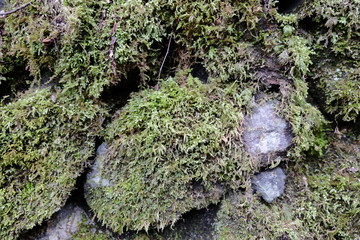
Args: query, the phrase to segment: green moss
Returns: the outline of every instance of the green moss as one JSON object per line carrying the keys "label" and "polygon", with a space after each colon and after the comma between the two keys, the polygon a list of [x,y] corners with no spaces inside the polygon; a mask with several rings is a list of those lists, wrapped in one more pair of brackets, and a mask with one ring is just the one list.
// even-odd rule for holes
{"label": "green moss", "polygon": [[287,170],[287,181],[284,195],[269,205],[261,201],[258,196],[254,196],[251,192],[244,193],[235,193],[223,201],[218,216],[216,230],[218,239],[274,239],[285,237],[292,239],[353,239],[359,236],[360,191],[360,153],[358,147],[358,140],[349,141],[334,140],[322,158],[307,162],[303,162],[299,165],[291,165]]}
{"label": "green moss", "polygon": [[360,87],[359,89],[360,81],[360,64],[348,64],[344,63],[333,65],[330,63],[326,63],[317,76],[318,78],[318,86],[317,86],[324,96],[325,98],[325,108],[326,112],[333,115],[338,119],[345,121],[354,121],[358,118],[360,111]]}
{"label": "green moss", "polygon": [[318,0],[313,2],[310,4],[304,4],[304,16],[310,17],[313,21],[314,26],[312,26],[316,31],[314,34],[316,46],[319,50],[331,51],[333,53],[340,56],[344,56],[355,59],[359,59],[359,52],[360,48],[358,43],[359,39],[359,23],[360,15],[357,10],[360,6],[360,2],[358,0],[346,1],[346,2],[339,0]]}
{"label": "green moss", "polygon": [[[158,10],[157,0],[146,3],[142,1],[117,1],[111,4],[104,1],[47,1],[39,0],[33,2],[26,10],[10,15],[3,24],[4,31],[3,42],[0,48],[1,60],[0,75],[11,73],[16,74],[13,70],[15,66],[26,66],[26,68],[34,78],[29,84],[38,84],[44,79],[44,72],[52,72],[51,79],[59,81],[64,87],[64,91],[74,91],[90,97],[99,97],[104,87],[117,82],[133,68],[139,67],[143,81],[147,80],[147,74],[153,73],[155,68],[149,66],[160,66],[158,48],[153,47],[154,43],[160,42],[165,33],[160,22],[155,15]],[[9,8],[17,6],[21,1],[10,1]]]}
{"label": "green moss", "polygon": [[99,113],[103,113],[100,106],[89,100],[81,99],[76,99],[53,92],[46,88],[31,91],[20,96],[18,100],[6,105],[0,105],[0,206],[0,235],[2,239],[12,239],[22,230],[31,228],[49,217],[63,205],[74,186],[76,178],[80,174],[88,159],[92,154],[94,146],[94,138],[100,128]]}
{"label": "green moss", "polygon": [[328,124],[324,117],[319,110],[306,101],[307,97],[308,87],[304,81],[298,79],[294,79],[294,84],[293,89],[289,91],[289,95],[284,97],[285,101],[284,107],[281,112],[290,123],[292,127],[292,132],[294,133],[293,146],[287,153],[292,159],[300,159],[305,157],[303,152],[307,152],[314,155],[322,155],[322,150],[326,147],[328,142],[326,137],[324,131]]}
{"label": "green moss", "polygon": [[[110,148],[104,160],[101,178],[110,179],[110,185],[102,188],[91,189],[87,197],[88,202],[100,220],[107,226],[121,233],[126,229],[141,230],[154,226],[161,228],[176,221],[181,214],[194,208],[204,207],[211,203],[218,202],[225,187],[237,188],[246,181],[248,174],[257,169],[258,164],[248,161],[241,142],[240,136],[241,132],[242,108],[251,100],[252,88],[241,90],[240,85],[234,84],[220,88],[213,84],[204,85],[190,76],[183,75],[176,80],[186,81],[180,85],[173,79],[161,82],[159,90],[145,90],[138,94],[133,96],[128,105],[123,108],[107,129],[106,140]],[[109,219],[109,211],[113,217]]]}
{"label": "green moss", "polygon": [[[11,193],[6,188],[23,189],[24,198],[40,186],[49,186],[53,179],[48,176],[38,184],[32,180],[44,175],[33,175],[32,171],[41,171],[30,167],[39,161],[53,168],[59,159],[71,154],[60,151],[60,146],[75,154],[72,169],[74,178],[81,170],[81,166],[91,151],[93,137],[98,133],[91,127],[98,128],[96,114],[103,111],[97,103],[105,87],[120,81],[134,68],[139,69],[142,82],[156,81],[170,37],[173,41],[161,76],[172,76],[174,72],[186,71],[196,62],[201,62],[210,74],[210,84],[203,85],[185,74],[178,74],[175,78],[160,82],[158,90],[145,90],[133,96],[128,106],[121,110],[107,130],[106,137],[111,153],[106,161],[108,170],[102,173],[115,181],[115,185],[95,191],[87,198],[100,219],[120,233],[125,229],[146,229],[150,226],[162,227],[175,221],[183,212],[218,201],[224,189],[238,187],[246,182],[248,174],[257,168],[259,164],[249,162],[243,151],[241,141],[241,121],[251,97],[270,88],[272,84],[279,86],[280,94],[273,94],[282,103],[278,113],[290,122],[294,135],[293,146],[287,155],[294,160],[301,160],[306,152],[321,154],[326,142],[323,132],[325,121],[321,113],[307,102],[308,87],[304,80],[315,73],[311,65],[323,57],[333,58],[339,55],[356,61],[359,57],[357,0],[346,2],[338,0],[318,0],[305,3],[299,13],[281,15],[276,12],[274,0],[267,10],[259,0],[235,1],[181,0],[85,1],[81,0],[69,1],[37,0],[25,9],[0,20],[0,84],[6,84],[16,90],[19,85],[18,70],[28,70],[30,75],[20,82],[39,87],[45,81],[53,82],[57,93],[46,90],[41,91],[39,99],[32,100],[31,94],[19,95],[19,99],[1,107],[3,111],[1,143],[2,165],[0,182],[4,197]],[[328,104],[327,111],[351,121],[358,115],[356,70],[351,70],[347,78],[338,85],[324,82]],[[15,222],[27,214],[14,207],[14,219],[3,218],[5,232],[23,229],[25,224],[14,227]],[[46,213],[32,215],[38,223],[62,204],[58,203],[57,207],[31,208],[34,212],[46,209]],[[301,29],[304,18],[315,25],[309,30]],[[17,124],[8,124],[16,118],[28,119]],[[9,9],[25,2],[12,0]],[[21,179],[20,186],[9,184],[14,179]],[[106,217],[115,210],[117,215],[111,220]],[[79,149],[89,149],[81,159]],[[26,115],[29,110],[45,115]],[[15,202],[22,206],[19,194]],[[72,136],[76,140],[64,142]],[[61,140],[58,147],[51,146]],[[58,177],[66,182],[68,177]],[[68,194],[68,188],[60,199]],[[217,184],[223,185],[220,192]],[[20,107],[19,111],[9,109]]]}

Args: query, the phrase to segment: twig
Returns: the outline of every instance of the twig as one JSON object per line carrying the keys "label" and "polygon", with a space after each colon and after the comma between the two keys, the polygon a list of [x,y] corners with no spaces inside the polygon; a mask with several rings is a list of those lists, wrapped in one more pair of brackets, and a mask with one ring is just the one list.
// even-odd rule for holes
{"label": "twig", "polygon": [[117,77],[117,73],[116,62],[114,56],[114,51],[117,38],[116,38],[115,34],[117,29],[117,25],[115,21],[111,32],[111,40],[109,52],[109,55],[111,63],[112,70],[115,78]]}
{"label": "twig", "polygon": [[11,14],[16,12],[26,7],[32,3],[32,1],[29,2],[24,4],[23,4],[16,8],[12,10],[5,12],[4,11],[0,11],[0,17],[2,18],[6,17]]}
{"label": "twig", "polygon": [[114,56],[114,52],[115,44],[117,39],[114,35],[111,39],[109,54],[109,55],[111,62],[112,72],[113,70],[114,77],[117,77],[116,60],[115,62]]}
{"label": "twig", "polygon": [[161,75],[162,70],[166,60],[167,56],[168,56],[171,43],[172,38],[170,37],[167,49],[167,51],[164,58],[159,71],[158,78],[159,79]]}

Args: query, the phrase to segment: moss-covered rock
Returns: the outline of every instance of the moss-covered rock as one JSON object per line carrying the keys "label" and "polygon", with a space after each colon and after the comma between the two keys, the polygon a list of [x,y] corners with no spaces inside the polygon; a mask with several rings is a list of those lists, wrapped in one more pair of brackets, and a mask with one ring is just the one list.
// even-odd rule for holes
{"label": "moss-covered rock", "polygon": [[[259,164],[249,162],[240,140],[241,128],[241,122],[243,118],[242,109],[251,99],[252,95],[251,88],[240,90],[240,85],[230,85],[223,89],[211,84],[205,85],[190,76],[181,85],[173,79],[161,82],[159,90],[145,90],[134,96],[127,106],[120,111],[106,131],[106,140],[108,144],[108,150],[104,158],[100,172],[101,178],[109,180],[109,184],[98,186],[88,191],[87,200],[99,219],[106,225],[121,233],[126,229],[142,230],[154,226],[161,228],[176,221],[181,214],[194,208],[201,208],[218,201],[224,191],[224,187],[237,188],[246,181],[247,174],[257,169]],[[112,218],[108,218],[111,211]]]}
{"label": "moss-covered rock", "polygon": [[[140,230],[152,227],[162,228],[167,225],[172,224],[184,213],[194,208],[200,208],[217,202],[227,189],[236,189],[244,185],[263,163],[260,159],[250,157],[242,143],[242,125],[245,112],[250,110],[255,94],[253,83],[243,84],[222,84],[214,83],[204,84],[185,73],[179,73],[176,77],[163,81],[154,89],[146,90],[134,95],[127,105],[120,110],[106,130],[107,149],[95,165],[96,178],[91,173],[88,181],[86,199],[98,218],[107,226],[120,233],[127,229]],[[321,118],[313,119],[309,113],[297,118],[293,115],[293,126],[297,126],[299,120],[309,131],[308,136],[316,136],[315,131],[322,122]],[[309,146],[317,146],[316,142],[310,144],[311,137],[292,150],[291,158],[298,152],[308,150]],[[261,102],[280,96],[276,95],[264,97]],[[290,103],[292,107],[297,108],[297,103]],[[275,164],[276,160],[272,159],[268,164]],[[310,125],[312,120],[319,125]],[[285,97],[282,101],[290,101]]]}
{"label": "moss-covered rock", "polygon": [[[14,77],[18,69],[26,69],[31,77],[26,82],[30,85],[38,85],[42,80],[46,72],[51,72],[51,80],[59,82],[64,86],[64,90],[71,91],[98,98],[101,94],[105,86],[118,82],[132,69],[136,67],[140,70],[140,75],[145,82],[151,73],[160,66],[161,60],[157,61],[159,52],[155,44],[161,41],[161,37],[165,35],[164,29],[157,16],[160,7],[156,0],[148,3],[141,1],[116,1],[112,2],[98,1],[84,1],[80,0],[72,1],[38,0],[32,2],[27,8],[10,15],[4,20],[0,18],[0,64],[0,83],[9,82],[13,85],[17,81]],[[22,0],[20,1],[9,1],[8,8],[14,8],[28,1]]]}
{"label": "moss-covered rock", "polygon": [[[102,158],[104,168],[98,172],[109,183],[98,185],[88,191],[88,201],[98,217],[108,226],[121,233],[125,229],[146,229],[150,226],[162,227],[175,221],[183,212],[219,201],[221,195],[228,189],[235,189],[247,182],[250,176],[260,165],[259,161],[248,156],[242,145],[242,116],[251,111],[250,102],[265,92],[264,101],[279,100],[276,112],[289,122],[293,135],[292,144],[286,157],[294,161],[302,161],[306,153],[321,154],[326,142],[323,131],[325,121],[321,113],[307,101],[308,88],[306,80],[317,72],[312,65],[317,66],[322,58],[355,62],[359,61],[359,0],[307,0],[292,14],[279,14],[276,8],[276,1],[247,0],[243,1],[173,0],[117,0],[113,1],[79,0],[35,0],[25,8],[0,20],[0,97],[11,95],[1,106],[1,173],[0,184],[3,207],[0,213],[2,235],[11,236],[45,219],[62,204],[87,158],[92,152],[94,136],[104,137],[99,132],[98,114],[104,111],[98,104],[105,88],[119,82],[135,69],[139,74],[144,90],[134,96],[127,106],[114,118],[104,136],[108,146],[107,155]],[[324,77],[325,94],[329,102],[327,111],[347,120],[354,120],[358,114],[358,101],[349,99],[358,96],[356,63],[340,84],[329,84]],[[199,62],[208,75],[207,86],[180,72],[187,71]],[[49,81],[54,89],[21,94],[21,90],[40,86]],[[15,8],[27,0],[9,0],[4,10]],[[54,186],[65,187],[59,194]],[[162,77],[168,80],[155,84]],[[52,196],[52,203],[48,204],[48,196]],[[153,89],[149,89],[149,83],[154,83]]]}
{"label": "moss-covered rock", "polygon": [[20,231],[31,228],[50,216],[64,204],[75,184],[76,179],[82,171],[88,159],[93,153],[95,135],[97,134],[101,124],[100,116],[104,112],[99,105],[89,100],[81,99],[74,99],[70,96],[56,95],[56,91],[45,88],[30,91],[19,96],[19,99],[6,105],[0,104],[0,206],[0,235],[2,239],[13,239]]}
{"label": "moss-covered rock", "polygon": [[351,140],[334,140],[323,157],[300,165],[290,166],[287,170],[287,181],[285,195],[269,205],[261,201],[258,196],[254,196],[251,191],[246,193],[235,193],[223,201],[219,212],[216,225],[217,239],[231,240],[244,239],[354,239],[360,236],[360,217],[359,213],[360,209],[359,197],[360,191],[360,160],[359,139]]}

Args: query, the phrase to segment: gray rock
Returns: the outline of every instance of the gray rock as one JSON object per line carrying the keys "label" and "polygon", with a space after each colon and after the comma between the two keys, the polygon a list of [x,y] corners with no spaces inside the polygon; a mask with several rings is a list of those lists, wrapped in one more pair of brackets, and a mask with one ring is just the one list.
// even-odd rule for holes
{"label": "gray rock", "polygon": [[85,189],[94,188],[99,186],[103,187],[108,186],[110,185],[110,181],[107,179],[101,177],[101,172],[100,172],[102,168],[104,157],[106,156],[107,150],[107,145],[106,143],[102,143],[98,148],[96,154],[97,154],[95,160],[94,164],[92,167],[90,172],[88,173],[87,178],[85,185]]}
{"label": "gray rock", "polygon": [[265,201],[269,203],[273,201],[275,199],[283,194],[285,187],[285,179],[286,177],[283,171],[280,167],[277,167],[277,168],[270,170],[265,171],[260,173],[256,175],[252,178],[252,185],[255,191],[260,194]]}
{"label": "gray rock", "polygon": [[293,137],[289,123],[284,119],[280,117],[276,114],[275,106],[276,102],[268,102],[264,104],[255,107],[252,114],[245,117],[244,124],[243,123],[244,132],[243,137],[246,150],[253,156],[257,156],[263,154],[273,153],[285,151],[290,145]]}
{"label": "gray rock", "polygon": [[61,210],[52,217],[50,221],[48,221],[46,228],[43,234],[40,235],[40,236],[33,238],[39,240],[64,240],[73,239],[74,234],[78,233],[83,228],[86,226],[86,229],[89,229],[88,234],[93,233],[93,234],[101,232],[97,227],[93,221],[91,221],[89,217],[83,209],[78,206],[74,204],[68,204]]}
{"label": "gray rock", "polygon": [[71,239],[73,234],[77,232],[79,228],[79,225],[82,221],[84,213],[82,209],[76,206],[72,205],[68,205],[55,215],[54,219],[48,223],[48,227],[45,233],[39,240],[64,240]]}

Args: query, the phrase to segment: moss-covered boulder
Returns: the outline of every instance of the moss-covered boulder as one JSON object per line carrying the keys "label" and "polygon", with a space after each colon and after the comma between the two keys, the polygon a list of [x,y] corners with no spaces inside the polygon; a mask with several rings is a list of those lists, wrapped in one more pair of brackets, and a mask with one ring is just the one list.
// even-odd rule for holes
{"label": "moss-covered boulder", "polygon": [[301,165],[291,166],[287,169],[287,182],[284,195],[270,204],[266,204],[250,191],[243,193],[238,192],[229,196],[222,202],[217,218],[216,227],[217,239],[224,240],[257,239],[261,238],[268,239],[357,239],[360,235],[360,205],[359,201],[360,193],[360,159],[359,140],[353,139],[351,140],[334,140],[324,155],[321,159],[314,159]]}
{"label": "moss-covered boulder", "polygon": [[[212,83],[204,84],[185,72],[160,83],[154,89],[144,90],[134,95],[126,106],[118,112],[106,130],[105,138],[107,147],[98,151],[102,153],[89,176],[86,188],[86,199],[98,218],[107,226],[120,233],[127,229],[140,230],[152,227],[162,228],[167,225],[172,224],[184,213],[194,208],[201,208],[219,201],[226,190],[239,188],[249,181],[251,175],[264,165],[261,159],[254,158],[245,150],[242,139],[244,114],[254,105],[256,92],[253,83],[243,84],[239,83],[227,84]],[[288,156],[293,157],[312,146],[316,146],[317,142],[309,143],[315,135],[317,127],[321,125],[321,118],[315,119],[309,114],[297,117],[292,111],[296,109],[298,103],[290,102],[289,115],[283,114],[287,119],[293,120],[292,125],[298,128],[296,120],[307,126],[309,138],[292,148]],[[294,141],[301,139],[299,135],[304,129],[297,129]],[[276,95],[261,98],[261,102],[281,96]],[[273,159],[266,164],[275,164],[277,160]]]}
{"label": "moss-covered boulder", "polygon": [[64,204],[75,184],[77,178],[81,173],[89,158],[93,153],[94,139],[101,125],[100,117],[103,112],[99,105],[90,100],[72,98],[71,96],[57,95],[56,91],[48,88],[32,90],[19,96],[17,100],[7,104],[0,104],[0,215],[0,238],[5,239],[14,239],[20,231],[31,228],[53,214]]}
{"label": "moss-covered boulder", "polygon": [[106,140],[108,144],[108,149],[102,160],[100,175],[101,179],[108,179],[109,183],[99,185],[88,190],[86,198],[90,206],[103,223],[120,233],[127,229],[141,230],[154,226],[161,228],[176,221],[181,214],[194,208],[204,207],[211,203],[218,202],[226,187],[236,188],[245,182],[248,174],[257,169],[259,164],[253,164],[248,160],[241,141],[241,122],[243,118],[242,108],[251,100],[252,95],[251,88],[242,90],[238,84],[228,86],[223,89],[211,84],[205,85],[190,76],[181,85],[173,79],[161,82],[159,90],[145,90],[134,96],[126,106],[120,111],[106,131]]}

